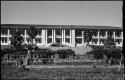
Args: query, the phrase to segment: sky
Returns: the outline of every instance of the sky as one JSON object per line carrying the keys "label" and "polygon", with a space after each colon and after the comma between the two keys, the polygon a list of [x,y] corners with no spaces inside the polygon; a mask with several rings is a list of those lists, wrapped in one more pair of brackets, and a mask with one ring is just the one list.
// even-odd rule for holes
{"label": "sky", "polygon": [[123,2],[121,1],[1,1],[1,24],[40,24],[57,25],[94,25],[105,26],[109,26],[122,27],[122,20],[123,16],[122,11]]}

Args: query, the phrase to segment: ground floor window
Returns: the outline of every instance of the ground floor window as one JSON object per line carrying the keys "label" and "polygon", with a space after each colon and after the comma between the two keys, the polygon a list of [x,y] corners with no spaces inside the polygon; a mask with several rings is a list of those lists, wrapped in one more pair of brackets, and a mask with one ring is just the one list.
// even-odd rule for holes
{"label": "ground floor window", "polygon": [[100,39],[100,43],[104,44],[106,40],[107,39]]}
{"label": "ground floor window", "polygon": [[99,39],[92,39],[92,43],[95,44],[97,44],[98,40]]}
{"label": "ground floor window", "polygon": [[70,38],[66,38],[65,41],[66,42],[70,43]]}
{"label": "ground floor window", "polygon": [[47,41],[47,43],[52,43],[52,38],[48,38]]}
{"label": "ground floor window", "polygon": [[76,44],[82,44],[82,38],[76,38]]}
{"label": "ground floor window", "polygon": [[7,43],[7,37],[1,37],[1,42],[3,43]]}
{"label": "ground floor window", "polygon": [[26,39],[27,41],[27,43],[32,43],[32,39],[28,38]]}
{"label": "ground floor window", "polygon": [[116,39],[115,42],[119,44],[123,41],[120,39]]}
{"label": "ground floor window", "polygon": [[41,38],[36,38],[36,43],[41,43]]}
{"label": "ground floor window", "polygon": [[56,42],[59,43],[63,42],[62,41],[62,38],[56,38]]}

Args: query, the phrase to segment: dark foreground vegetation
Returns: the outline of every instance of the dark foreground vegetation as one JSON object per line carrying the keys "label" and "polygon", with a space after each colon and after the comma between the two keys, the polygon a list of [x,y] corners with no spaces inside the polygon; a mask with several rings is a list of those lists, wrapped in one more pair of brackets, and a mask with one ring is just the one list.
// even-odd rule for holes
{"label": "dark foreground vegetation", "polygon": [[2,66],[1,69],[1,79],[33,79],[37,80],[38,79],[59,80],[124,80],[123,78],[124,74],[124,70],[122,67],[121,71],[116,70],[118,69],[104,68],[44,68],[38,69],[34,68],[33,70],[33,68],[29,69],[25,68],[21,68],[6,66]]}

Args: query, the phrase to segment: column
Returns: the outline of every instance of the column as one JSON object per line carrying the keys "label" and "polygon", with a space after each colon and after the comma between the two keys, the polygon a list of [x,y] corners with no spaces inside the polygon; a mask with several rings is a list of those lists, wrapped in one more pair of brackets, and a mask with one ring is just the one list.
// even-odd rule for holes
{"label": "column", "polygon": [[70,45],[72,42],[72,30],[70,30]]}
{"label": "column", "polygon": [[121,33],[121,40],[122,38],[121,42],[122,40],[121,48],[123,45],[123,30]]}
{"label": "column", "polygon": [[45,29],[42,29],[42,44],[45,45],[47,44],[45,43],[46,41],[46,36]]}
{"label": "column", "polygon": [[100,47],[100,36],[99,31],[101,30],[98,30],[98,44]]}
{"label": "column", "polygon": [[54,30],[52,28],[52,43],[54,43]]}
{"label": "column", "polygon": [[64,31],[64,44],[66,39],[65,34],[65,29]]}
{"label": "column", "polygon": [[45,44],[47,45],[48,36],[47,35],[47,28],[45,31],[46,36],[45,34]]}
{"label": "column", "polygon": [[55,39],[56,38],[55,35],[55,28],[54,31],[54,44],[56,42]]}
{"label": "column", "polygon": [[7,41],[8,45],[10,45],[9,36],[9,29],[8,29],[7,33],[8,37],[7,35]]}
{"label": "column", "polygon": [[41,30],[41,45],[42,43],[42,28]]}
{"label": "column", "polygon": [[26,38],[26,30],[25,28],[24,35],[24,43],[27,43]]}
{"label": "column", "polygon": [[75,30],[73,28],[71,36],[72,35],[71,37],[72,41],[72,46],[75,47]]}
{"label": "column", "polygon": [[84,46],[84,31],[82,29],[82,43]]}
{"label": "column", "polygon": [[64,38],[63,40],[64,36],[63,32],[64,33],[62,28],[61,32],[62,30],[62,36],[61,34],[62,38],[62,43],[64,42]]}
{"label": "column", "polygon": [[106,29],[106,39],[108,36],[107,30]]}
{"label": "column", "polygon": [[114,42],[115,40],[115,32],[114,30],[113,34]]}

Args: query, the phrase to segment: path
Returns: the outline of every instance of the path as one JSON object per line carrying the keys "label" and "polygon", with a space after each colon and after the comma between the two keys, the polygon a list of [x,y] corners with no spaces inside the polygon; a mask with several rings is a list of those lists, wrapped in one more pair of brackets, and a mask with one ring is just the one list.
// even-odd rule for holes
{"label": "path", "polygon": [[[73,65],[29,65],[25,67],[28,68],[92,68],[92,66],[84,65],[75,65],[77,66]],[[101,68],[118,68],[119,65],[108,66],[100,65],[96,67]],[[122,65],[121,68],[124,68],[124,65]]]}

